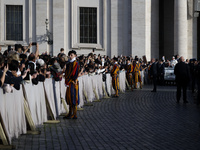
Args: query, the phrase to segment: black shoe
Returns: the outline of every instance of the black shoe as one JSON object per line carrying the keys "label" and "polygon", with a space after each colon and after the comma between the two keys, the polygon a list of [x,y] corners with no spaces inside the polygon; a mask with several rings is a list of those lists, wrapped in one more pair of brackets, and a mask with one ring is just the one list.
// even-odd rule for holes
{"label": "black shoe", "polygon": [[188,103],[188,101],[184,101],[184,104]]}
{"label": "black shoe", "polygon": [[77,116],[75,116],[71,119],[77,119]]}
{"label": "black shoe", "polygon": [[71,116],[66,116],[64,117],[62,118],[64,119],[71,119]]}
{"label": "black shoe", "polygon": [[120,96],[118,95],[114,95],[113,98],[118,98]]}
{"label": "black shoe", "polygon": [[176,101],[177,104],[179,104],[179,101]]}
{"label": "black shoe", "polygon": [[153,92],[157,92],[154,90],[150,91]]}

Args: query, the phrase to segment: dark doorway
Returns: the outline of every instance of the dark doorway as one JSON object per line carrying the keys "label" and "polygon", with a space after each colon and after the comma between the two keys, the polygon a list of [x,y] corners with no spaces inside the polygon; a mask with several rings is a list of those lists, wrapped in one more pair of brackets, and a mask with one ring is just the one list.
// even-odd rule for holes
{"label": "dark doorway", "polygon": [[198,17],[197,20],[197,59],[200,59],[200,17]]}
{"label": "dark doorway", "polygon": [[165,56],[165,59],[171,59],[171,58],[174,54],[174,0],[160,0],[159,3],[159,57]]}
{"label": "dark doorway", "polygon": [[162,1],[159,1],[159,57],[160,59],[163,55],[164,57],[164,0],[160,0]]}

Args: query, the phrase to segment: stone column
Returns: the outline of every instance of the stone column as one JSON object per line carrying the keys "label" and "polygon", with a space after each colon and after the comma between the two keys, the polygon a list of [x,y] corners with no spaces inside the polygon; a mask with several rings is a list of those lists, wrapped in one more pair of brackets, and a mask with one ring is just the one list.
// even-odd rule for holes
{"label": "stone column", "polygon": [[107,52],[108,48],[107,50],[107,3],[108,1],[107,0],[103,0],[103,47],[106,52]]}
{"label": "stone column", "polygon": [[151,0],[151,58],[159,58],[159,29],[160,31],[159,26],[159,0]]}
{"label": "stone column", "polygon": [[[68,15],[64,13],[65,9],[64,7],[65,5],[65,1],[61,0],[55,0],[57,1],[53,1],[53,13],[54,11],[53,16],[53,43],[54,41],[53,46],[53,52],[54,56],[58,56],[56,55],[60,52],[60,48],[64,48],[65,38],[66,31],[65,28],[65,23],[66,15]],[[66,52],[66,49],[65,50]]]}
{"label": "stone column", "polygon": [[39,44],[39,52],[40,54],[46,51],[49,51],[46,41],[45,37],[46,31],[45,21],[48,17],[47,15],[48,9],[47,11],[48,0],[35,0],[36,2],[35,1],[36,7],[36,21],[35,19],[36,23],[36,41],[31,41],[34,42],[38,42]]}
{"label": "stone column", "polygon": [[145,55],[145,1],[143,0],[138,1],[136,0],[132,0],[132,56],[139,55],[140,58],[143,55]]}
{"label": "stone column", "polygon": [[119,30],[118,21],[118,1],[120,0],[111,0],[111,57],[116,56],[116,58],[119,54],[118,49],[119,51],[119,44],[118,40],[119,36],[119,32],[118,28]]}
{"label": "stone column", "polygon": [[1,3],[3,2],[1,0],[0,5],[0,45],[3,45],[1,44],[2,40],[2,33],[1,35],[2,31],[3,20],[2,13],[2,9],[3,11]]}
{"label": "stone column", "polygon": [[146,55],[147,60],[150,61],[151,55],[151,1],[147,0],[132,0],[132,56],[134,56],[136,55],[141,58],[144,55]]}
{"label": "stone column", "polygon": [[188,28],[187,15],[187,0],[175,0],[174,7],[174,55],[179,54],[179,56],[184,56],[182,57],[187,58],[188,56],[188,51],[187,53],[188,45],[187,33]]}

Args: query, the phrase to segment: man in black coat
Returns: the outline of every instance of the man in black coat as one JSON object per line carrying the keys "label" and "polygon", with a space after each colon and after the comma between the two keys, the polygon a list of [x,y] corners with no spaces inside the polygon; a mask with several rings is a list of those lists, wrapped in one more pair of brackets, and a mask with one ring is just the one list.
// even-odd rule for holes
{"label": "man in black coat", "polygon": [[199,105],[200,103],[200,62],[199,60],[196,71],[197,78],[198,92],[197,101],[197,105]]}
{"label": "man in black coat", "polygon": [[188,103],[186,95],[187,88],[189,81],[190,77],[189,66],[184,62],[184,58],[182,57],[179,58],[180,62],[177,64],[176,65],[174,70],[174,74],[176,75],[177,93],[177,103],[179,103],[181,95],[181,88],[183,88],[183,99],[184,103]]}
{"label": "man in black coat", "polygon": [[151,62],[152,64],[150,69],[150,73],[152,80],[153,78],[153,83],[154,87],[152,91],[150,92],[156,92],[157,90],[157,63],[156,63],[154,58],[152,58]]}
{"label": "man in black coat", "polygon": [[160,61],[157,63],[157,71],[158,77],[157,81],[158,79],[158,84],[160,85],[164,85],[164,79],[165,69],[165,65],[162,60],[158,60]]}

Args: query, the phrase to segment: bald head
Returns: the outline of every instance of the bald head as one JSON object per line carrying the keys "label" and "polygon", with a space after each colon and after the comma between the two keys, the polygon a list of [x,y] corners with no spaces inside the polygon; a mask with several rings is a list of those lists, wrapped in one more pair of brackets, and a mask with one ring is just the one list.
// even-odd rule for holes
{"label": "bald head", "polygon": [[155,58],[152,58],[151,61],[153,64],[155,62]]}
{"label": "bald head", "polygon": [[182,56],[179,58],[181,62],[184,62],[184,57]]}

